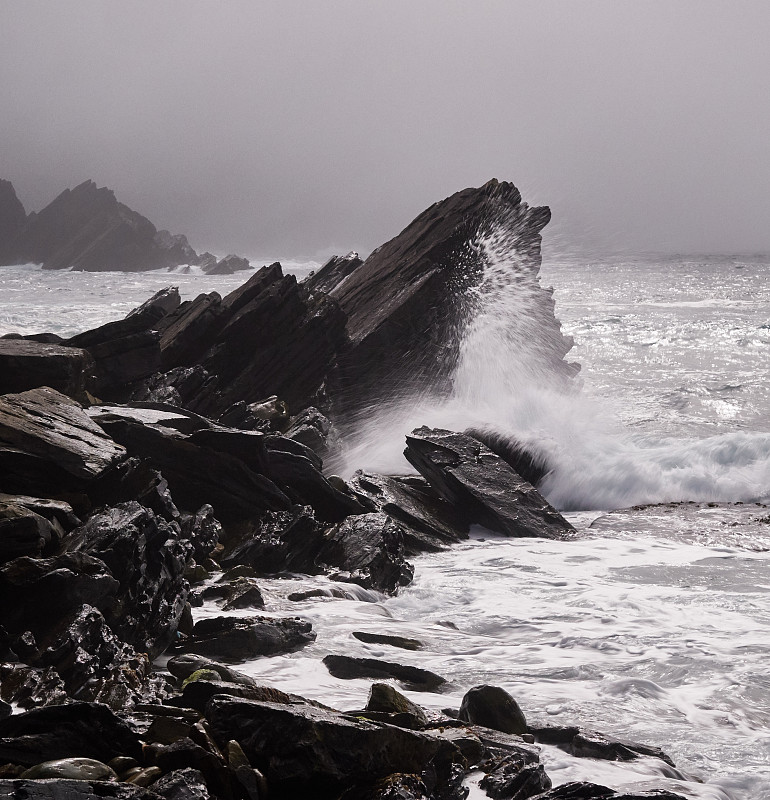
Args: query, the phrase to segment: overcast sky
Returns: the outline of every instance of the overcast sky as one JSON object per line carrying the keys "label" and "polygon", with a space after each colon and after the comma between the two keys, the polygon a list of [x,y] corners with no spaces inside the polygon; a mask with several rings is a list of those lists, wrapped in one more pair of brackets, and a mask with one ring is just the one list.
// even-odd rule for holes
{"label": "overcast sky", "polygon": [[423,208],[457,190],[495,177],[514,181],[530,203],[551,205],[554,220],[544,233],[551,248],[735,252],[770,251],[770,2],[766,0],[553,0],[380,0],[76,1],[0,0],[0,177],[11,179],[28,210],[38,210],[62,190],[91,177],[159,226],[187,234],[194,247],[257,257],[303,257],[355,249],[366,252],[396,234]]}

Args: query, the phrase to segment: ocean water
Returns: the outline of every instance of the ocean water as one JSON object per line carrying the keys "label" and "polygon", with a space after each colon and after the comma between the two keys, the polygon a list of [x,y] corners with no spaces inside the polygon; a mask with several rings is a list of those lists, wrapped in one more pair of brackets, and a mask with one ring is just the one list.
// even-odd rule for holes
{"label": "ocean water", "polygon": [[[506,540],[476,528],[470,540],[450,550],[415,558],[415,582],[392,599],[341,584],[351,599],[324,597],[291,603],[287,595],[301,586],[331,587],[327,579],[288,578],[263,581],[269,614],[299,614],[313,621],[318,641],[298,653],[252,661],[242,668],[268,683],[350,710],[365,705],[369,681],[333,679],[320,661],[328,653],[364,655],[426,667],[450,681],[442,694],[405,692],[432,709],[457,707],[466,689],[482,682],[505,686],[532,720],[584,727],[662,747],[677,763],[678,771],[653,758],[622,764],[573,758],[552,747],[543,749],[547,769],[555,783],[581,778],[628,790],[665,786],[685,796],[710,800],[763,800],[770,796],[770,509],[770,396],[766,388],[770,330],[770,258],[643,256],[632,259],[545,259],[540,281],[554,287],[557,317],[576,343],[568,358],[583,365],[577,381],[566,387],[546,365],[536,334],[542,309],[526,284],[496,280],[517,266],[490,245],[491,281],[467,330],[451,396],[422,396],[386,408],[347,443],[342,472],[361,468],[404,473],[403,435],[416,425],[488,426],[537,450],[552,468],[543,490],[581,532],[575,541]],[[178,285],[185,298],[214,289],[224,294],[248,276],[46,273],[29,266],[0,271],[0,331],[72,333],[121,316],[163,285]],[[419,638],[426,646],[416,653],[362,643],[350,635],[357,629]],[[214,605],[195,610],[198,616],[221,613]],[[300,275],[315,266],[294,264]]]}

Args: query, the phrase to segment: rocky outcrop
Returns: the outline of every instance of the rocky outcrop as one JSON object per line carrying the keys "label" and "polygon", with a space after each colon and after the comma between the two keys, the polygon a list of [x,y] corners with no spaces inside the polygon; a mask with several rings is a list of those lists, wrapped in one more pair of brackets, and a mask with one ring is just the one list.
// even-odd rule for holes
{"label": "rocky outcrop", "polygon": [[317,271],[312,273],[303,281],[303,285],[312,290],[328,294],[339,287],[343,281],[364,263],[356,252],[352,251],[345,256],[333,256]]}
{"label": "rocky outcrop", "polygon": [[574,533],[574,529],[537,491],[504,461],[476,439],[466,435],[444,430],[423,427],[415,430],[407,438],[406,458],[426,479],[440,496],[463,513],[469,522],[479,524],[508,536],[537,536],[547,538],[564,538]]}
{"label": "rocky outcrop", "polygon": [[[540,287],[536,279],[540,264],[540,232],[550,219],[549,208],[529,208],[513,184],[494,180],[477,189],[466,189],[430,207],[394,238],[377,249],[329,292],[348,316],[347,331],[353,346],[340,361],[339,409],[342,416],[364,406],[367,398],[382,397],[385,385],[394,399],[428,389],[441,392],[456,362],[462,334],[475,309],[472,288],[482,286],[486,272],[501,250],[511,272],[516,272],[518,280],[526,280],[530,291],[539,296],[546,311],[542,319],[543,335],[557,365],[572,345],[562,335],[552,313],[553,301],[548,292]],[[321,283],[324,271],[333,272],[334,264],[309,280]]]}
{"label": "rocky outcrop", "polygon": [[77,402],[54,390],[44,387],[25,392],[0,396],[0,484],[8,491],[52,497],[77,488],[101,476],[125,457],[125,450],[108,436],[85,413]]}
{"label": "rocky outcrop", "polygon": [[0,338],[0,394],[15,393],[46,386],[77,399],[85,399],[86,390],[92,383],[94,364],[91,355],[82,348],[11,338]]}

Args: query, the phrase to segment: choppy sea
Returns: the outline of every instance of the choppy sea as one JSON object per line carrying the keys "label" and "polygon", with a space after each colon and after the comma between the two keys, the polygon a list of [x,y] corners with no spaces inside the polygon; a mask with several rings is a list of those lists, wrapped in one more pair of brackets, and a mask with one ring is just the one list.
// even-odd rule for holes
{"label": "choppy sea", "polygon": [[[450,680],[442,694],[405,693],[432,708],[457,707],[466,689],[483,682],[506,687],[530,718],[556,724],[574,724],[661,747],[675,760],[678,772],[653,759],[624,763],[575,758],[545,747],[546,767],[555,783],[584,778],[620,789],[666,786],[686,796],[714,800],[766,800],[770,795],[770,506],[770,398],[768,368],[770,349],[770,257],[649,255],[632,258],[545,258],[540,282],[554,287],[557,317],[576,344],[568,357],[583,367],[569,389],[553,381],[520,352],[533,331],[532,311],[515,291],[496,294],[467,333],[451,398],[424,398],[385,412],[349,443],[340,470],[408,471],[401,455],[404,434],[417,425],[489,425],[537,449],[552,468],[542,490],[582,533],[576,541],[506,540],[477,528],[469,541],[448,551],[415,558],[415,582],[392,599],[358,589],[351,599],[324,597],[292,603],[287,598],[300,579],[266,580],[263,587],[271,614],[299,614],[313,621],[318,641],[298,653],[253,661],[242,668],[269,683],[345,709],[365,704],[369,681],[333,679],[320,662],[327,653],[365,655],[426,667]],[[205,291],[229,292],[248,277],[159,272],[139,274],[46,272],[32,266],[0,268],[0,333],[50,331],[66,336],[122,316],[164,285],[178,285],[185,300]],[[423,640],[425,648],[413,653],[361,642],[350,636],[353,630],[395,633]],[[318,264],[295,262],[283,265],[301,277]],[[221,613],[209,606],[198,614]]]}

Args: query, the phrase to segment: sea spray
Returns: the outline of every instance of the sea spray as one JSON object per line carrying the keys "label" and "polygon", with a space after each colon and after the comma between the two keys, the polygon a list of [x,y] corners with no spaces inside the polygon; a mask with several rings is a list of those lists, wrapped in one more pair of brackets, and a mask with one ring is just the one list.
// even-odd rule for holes
{"label": "sea spray", "polygon": [[370,409],[346,444],[343,463],[333,465],[347,475],[358,469],[394,474],[411,471],[402,454],[405,433],[421,425],[458,430],[481,428],[523,447],[545,466],[547,474],[539,487],[549,501],[562,510],[611,509],[651,503],[679,501],[714,502],[762,501],[770,497],[770,433],[737,430],[712,436],[678,438],[625,430],[612,403],[582,392],[582,380],[566,367],[563,359],[570,342],[548,321],[553,319],[553,298],[539,286],[536,270],[518,254],[502,229],[496,228],[471,243],[484,266],[483,280],[466,297],[467,318],[462,328],[458,362],[452,378],[451,392],[442,398],[427,388],[419,395],[379,404]]}

